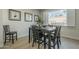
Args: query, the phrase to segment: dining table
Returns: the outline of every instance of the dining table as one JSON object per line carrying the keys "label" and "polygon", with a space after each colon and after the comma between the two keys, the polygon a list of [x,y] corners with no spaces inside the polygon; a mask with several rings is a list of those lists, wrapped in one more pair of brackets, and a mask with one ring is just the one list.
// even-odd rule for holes
{"label": "dining table", "polygon": [[[45,27],[40,27],[39,30],[40,30],[44,33],[44,50],[46,47],[46,37],[45,36],[48,35],[48,49],[51,49],[51,33],[55,31],[56,29],[56,27],[51,27],[47,26]],[[31,30],[32,32],[32,27],[29,27],[29,44],[32,38],[32,34]]]}

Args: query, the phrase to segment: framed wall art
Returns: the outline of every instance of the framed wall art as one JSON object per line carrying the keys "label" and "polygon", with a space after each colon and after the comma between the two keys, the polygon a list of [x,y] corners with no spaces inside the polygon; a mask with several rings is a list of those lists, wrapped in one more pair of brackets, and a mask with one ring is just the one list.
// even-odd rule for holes
{"label": "framed wall art", "polygon": [[10,9],[9,10],[9,20],[16,21],[21,21],[21,12],[16,10]]}
{"label": "framed wall art", "polygon": [[39,15],[38,17],[38,15],[34,15],[34,21],[37,22],[38,20]]}
{"label": "framed wall art", "polygon": [[24,13],[24,20],[27,22],[32,22],[33,16],[31,13]]}

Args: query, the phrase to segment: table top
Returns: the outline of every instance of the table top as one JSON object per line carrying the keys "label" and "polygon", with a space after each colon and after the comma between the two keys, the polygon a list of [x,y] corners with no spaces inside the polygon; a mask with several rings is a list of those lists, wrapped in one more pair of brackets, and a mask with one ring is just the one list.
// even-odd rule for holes
{"label": "table top", "polygon": [[[48,27],[44,27],[36,28],[44,31],[50,31],[50,32],[55,30],[56,28],[57,27],[52,27],[46,26]],[[32,28],[31,26],[30,29]]]}

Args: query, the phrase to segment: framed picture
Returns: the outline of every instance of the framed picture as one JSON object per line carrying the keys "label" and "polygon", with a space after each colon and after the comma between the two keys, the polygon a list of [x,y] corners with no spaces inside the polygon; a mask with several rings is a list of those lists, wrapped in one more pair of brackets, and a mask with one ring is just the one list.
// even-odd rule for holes
{"label": "framed picture", "polygon": [[33,16],[32,14],[28,13],[24,13],[24,18],[26,22],[32,22]]}
{"label": "framed picture", "polygon": [[34,15],[34,21],[37,22],[38,20],[38,15]]}
{"label": "framed picture", "polygon": [[16,10],[10,9],[9,10],[9,20],[17,21],[21,21],[21,12]]}

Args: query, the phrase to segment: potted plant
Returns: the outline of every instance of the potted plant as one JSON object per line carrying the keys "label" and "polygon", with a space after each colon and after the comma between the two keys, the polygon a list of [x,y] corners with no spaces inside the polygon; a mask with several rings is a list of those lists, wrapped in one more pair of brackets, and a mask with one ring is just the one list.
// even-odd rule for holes
{"label": "potted plant", "polygon": [[36,21],[39,26],[41,26],[43,23],[43,19],[42,21],[41,17],[38,16],[38,20]]}

